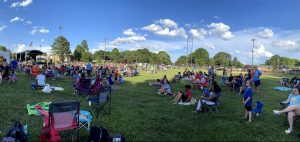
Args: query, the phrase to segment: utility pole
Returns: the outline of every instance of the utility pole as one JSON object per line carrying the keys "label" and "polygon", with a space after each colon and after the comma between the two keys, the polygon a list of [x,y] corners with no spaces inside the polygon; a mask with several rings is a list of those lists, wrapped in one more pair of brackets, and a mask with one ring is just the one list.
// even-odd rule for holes
{"label": "utility pole", "polygon": [[191,38],[192,42],[191,40],[192,44],[191,51],[191,64],[192,66],[193,56],[192,58],[193,46],[193,35]]}
{"label": "utility pole", "polygon": [[255,40],[257,39],[253,38],[250,40],[253,42],[252,53],[252,64],[251,69],[253,69],[253,58],[254,50]]}
{"label": "utility pole", "polygon": [[187,40],[186,51],[187,49],[186,54],[186,68],[188,64],[188,38],[187,36]]}
{"label": "utility pole", "polygon": [[106,45],[107,39],[105,37],[105,44],[104,57],[104,63],[106,63]]}

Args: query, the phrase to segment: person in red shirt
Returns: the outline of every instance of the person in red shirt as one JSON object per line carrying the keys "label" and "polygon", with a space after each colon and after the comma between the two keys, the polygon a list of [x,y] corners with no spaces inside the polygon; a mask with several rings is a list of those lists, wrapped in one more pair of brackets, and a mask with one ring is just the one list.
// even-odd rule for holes
{"label": "person in red shirt", "polygon": [[190,101],[192,97],[192,95],[191,86],[189,85],[185,85],[185,94],[181,91],[179,91],[177,95],[173,101],[175,105],[176,104],[180,101],[184,102],[185,103],[191,102]]}

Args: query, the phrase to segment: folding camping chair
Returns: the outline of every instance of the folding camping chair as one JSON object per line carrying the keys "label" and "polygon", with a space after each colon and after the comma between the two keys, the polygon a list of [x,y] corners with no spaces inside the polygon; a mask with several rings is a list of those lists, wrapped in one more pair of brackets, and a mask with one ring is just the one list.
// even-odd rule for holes
{"label": "folding camping chair", "polygon": [[256,107],[251,111],[254,113],[256,113],[256,116],[260,116],[259,115],[262,111],[262,109],[264,105],[265,104],[261,101],[257,101],[256,103]]}
{"label": "folding camping chair", "polygon": [[79,96],[83,96],[84,97],[89,95],[90,94],[91,84],[91,79],[84,79],[82,80],[77,84],[75,86],[74,94]]}
{"label": "folding camping chair", "polygon": [[90,124],[92,120],[92,116],[91,115],[88,111],[80,110],[79,121],[79,129],[84,128],[86,128],[89,132],[90,128]]}
{"label": "folding camping chair", "polygon": [[220,98],[221,94],[217,96],[219,97],[216,98],[216,102],[205,101],[203,104],[203,107],[206,113],[209,112],[214,112],[214,109],[216,113],[218,113],[220,104]]}
{"label": "folding camping chair", "polygon": [[78,132],[79,124],[79,118],[80,102],[78,101],[72,100],[68,100],[66,101],[62,101],[52,102],[49,107],[49,113],[46,112],[42,110],[39,110],[44,118],[44,124],[42,133],[40,141],[44,141],[49,140],[49,133],[51,136],[51,132],[55,131],[58,132],[60,137],[62,138],[66,138],[66,139],[70,138],[72,140],[66,140],[69,141],[75,141],[74,138],[74,134],[77,133],[77,136],[76,141],[78,141],[79,137],[79,130]]}
{"label": "folding camping chair", "polygon": [[89,103],[90,111],[95,117],[96,115],[96,119],[98,119],[100,112],[100,116],[103,113],[109,114],[110,113],[111,101],[111,86],[105,86],[101,87],[99,92],[98,92],[96,96],[90,96],[88,99]]}

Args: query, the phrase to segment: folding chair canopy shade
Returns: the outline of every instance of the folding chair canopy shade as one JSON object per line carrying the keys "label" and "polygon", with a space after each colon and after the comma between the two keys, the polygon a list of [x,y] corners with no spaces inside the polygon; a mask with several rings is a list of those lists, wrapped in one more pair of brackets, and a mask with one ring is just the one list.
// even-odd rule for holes
{"label": "folding chair canopy shade", "polygon": [[49,110],[49,114],[50,112],[52,113],[73,111],[78,109],[78,112],[80,107],[80,102],[78,101],[73,100],[69,100],[67,101],[62,101],[52,102],[50,105]]}

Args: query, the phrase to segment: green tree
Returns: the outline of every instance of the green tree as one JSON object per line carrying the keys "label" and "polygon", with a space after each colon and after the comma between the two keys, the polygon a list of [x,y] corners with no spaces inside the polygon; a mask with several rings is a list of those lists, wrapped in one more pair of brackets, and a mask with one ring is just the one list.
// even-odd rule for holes
{"label": "green tree", "polygon": [[114,61],[112,62],[118,62],[119,61],[120,53],[118,49],[116,48],[112,49],[112,50],[110,54],[110,58]]}
{"label": "green tree", "polygon": [[279,67],[280,63],[280,56],[278,55],[274,55],[270,58],[269,62],[271,66],[275,69],[277,69]]}
{"label": "green tree", "polygon": [[91,62],[93,59],[93,57],[92,53],[88,52],[83,52],[82,55],[82,61],[87,62]]}
{"label": "green tree", "polygon": [[213,57],[215,64],[220,65],[229,66],[231,62],[231,55],[225,52],[220,52],[218,53]]}
{"label": "green tree", "polygon": [[139,49],[135,51],[135,56],[136,56],[139,63],[149,63],[150,58],[151,56],[151,52],[146,48],[142,49]]}
{"label": "green tree", "polygon": [[63,62],[66,56],[69,56],[71,53],[70,48],[70,44],[68,40],[64,37],[62,36],[60,36],[56,38],[54,42],[51,46],[51,50],[53,54],[58,56],[60,61]]}
{"label": "green tree", "polygon": [[232,63],[233,66],[241,68],[242,66],[243,68],[243,64],[236,58],[238,57],[234,57]]}
{"label": "green tree", "polygon": [[93,59],[96,60],[97,63],[103,63],[105,51],[103,50],[98,50],[100,51],[96,51],[93,55]]}
{"label": "green tree", "polygon": [[81,46],[83,50],[82,52],[89,52],[88,44],[86,40],[84,40],[81,42]]}
{"label": "green tree", "polygon": [[169,65],[171,64],[170,56],[164,51],[161,51],[156,55],[157,59],[161,62],[159,63],[163,63]]}
{"label": "green tree", "polygon": [[83,49],[81,45],[77,45],[74,51],[73,55],[75,59],[75,60],[80,61],[82,57],[82,53]]}
{"label": "green tree", "polygon": [[0,51],[7,51],[7,48],[5,46],[1,45],[0,46]]}
{"label": "green tree", "polygon": [[190,55],[190,60],[192,56],[193,59],[193,63],[196,63],[198,65],[203,65],[209,63],[207,62],[209,59],[209,54],[207,50],[203,48],[199,48],[196,50],[191,54]]}
{"label": "green tree", "polygon": [[177,65],[181,65],[179,66],[184,65],[186,64],[186,61],[187,57],[185,56],[180,56],[175,63]]}

